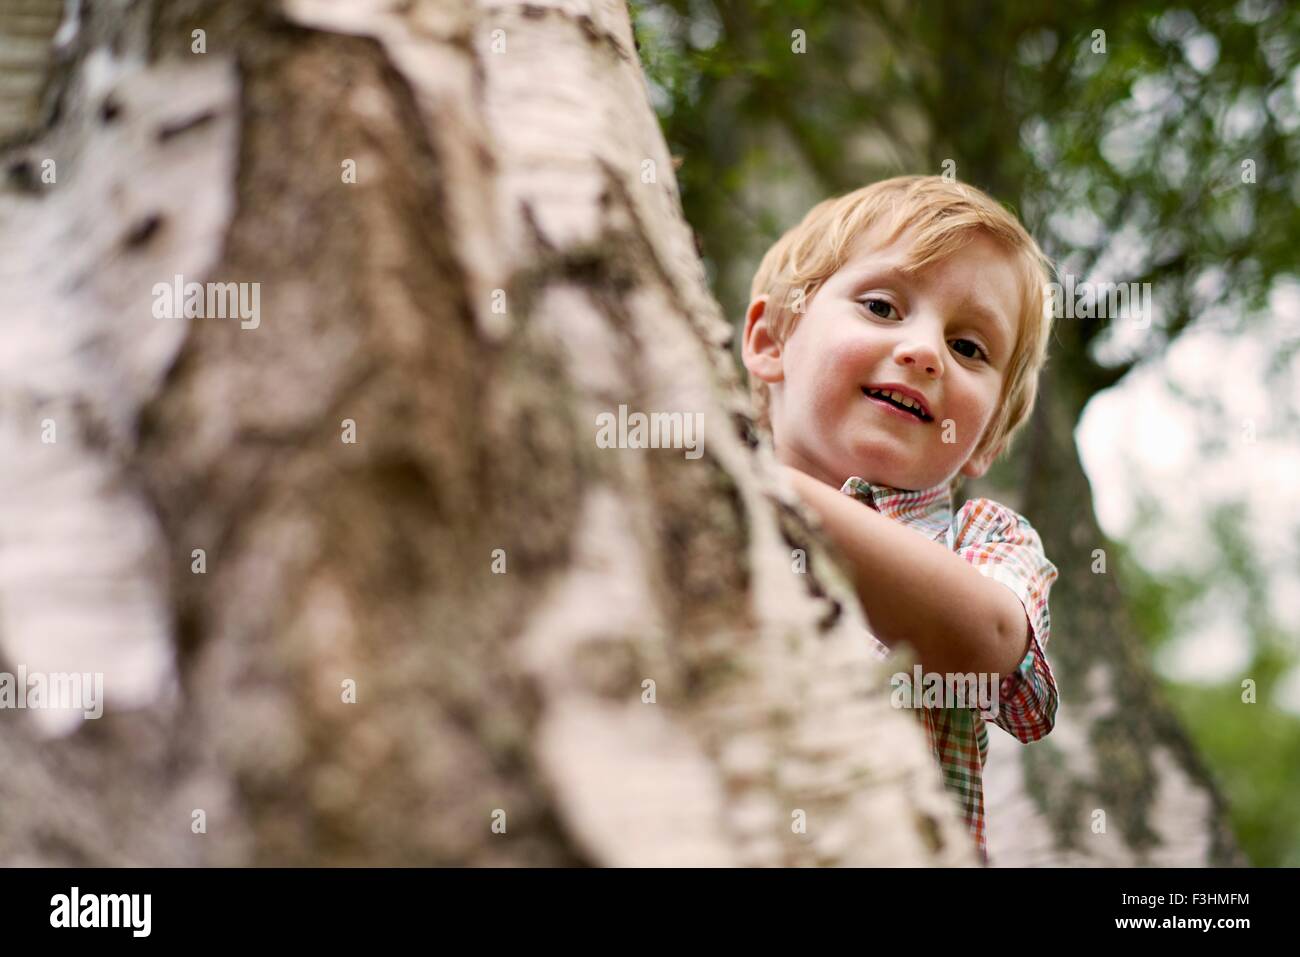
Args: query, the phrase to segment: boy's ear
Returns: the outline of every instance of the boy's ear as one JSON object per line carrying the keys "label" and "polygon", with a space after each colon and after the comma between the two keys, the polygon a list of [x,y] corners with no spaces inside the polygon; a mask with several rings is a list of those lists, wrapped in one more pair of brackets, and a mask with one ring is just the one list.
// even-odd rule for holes
{"label": "boy's ear", "polygon": [[745,367],[752,375],[769,384],[783,381],[782,348],[773,336],[770,328],[768,307],[770,299],[766,293],[752,300],[747,309],[742,340],[742,356]]}
{"label": "boy's ear", "polygon": [[972,455],[961,469],[960,474],[972,478],[979,478],[983,476],[995,460],[1003,453],[1007,445],[1007,441],[1004,437],[997,445],[980,453]]}

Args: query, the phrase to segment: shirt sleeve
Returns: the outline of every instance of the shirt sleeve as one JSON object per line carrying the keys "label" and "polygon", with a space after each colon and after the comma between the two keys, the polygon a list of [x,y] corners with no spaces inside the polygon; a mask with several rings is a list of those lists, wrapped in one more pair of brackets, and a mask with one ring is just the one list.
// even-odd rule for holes
{"label": "shirt sleeve", "polygon": [[964,504],[954,524],[953,550],[987,577],[1003,584],[1015,594],[1024,608],[1030,634],[1028,650],[1016,670],[1000,679],[995,724],[1025,744],[1038,740],[1053,730],[1058,704],[1058,690],[1044,651],[1050,635],[1048,593],[1059,572],[1045,555],[1039,535],[1023,516],[989,499],[974,499]]}

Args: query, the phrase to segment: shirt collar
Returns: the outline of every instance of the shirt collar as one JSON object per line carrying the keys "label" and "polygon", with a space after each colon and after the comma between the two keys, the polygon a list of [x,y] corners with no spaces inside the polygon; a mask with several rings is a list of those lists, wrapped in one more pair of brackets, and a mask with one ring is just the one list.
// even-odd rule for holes
{"label": "shirt collar", "polygon": [[873,508],[888,518],[921,528],[936,538],[947,531],[952,521],[952,493],[947,481],[923,490],[905,490],[868,482],[860,477],[852,476],[842,486],[841,491]]}

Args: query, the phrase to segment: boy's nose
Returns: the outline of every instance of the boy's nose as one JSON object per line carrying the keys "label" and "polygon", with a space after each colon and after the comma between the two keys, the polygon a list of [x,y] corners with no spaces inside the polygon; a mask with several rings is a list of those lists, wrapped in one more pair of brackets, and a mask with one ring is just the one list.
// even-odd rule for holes
{"label": "boy's nose", "polygon": [[938,352],[928,343],[914,341],[907,343],[900,344],[895,354],[895,361],[900,365],[922,370],[929,376],[936,377],[943,372],[942,360]]}

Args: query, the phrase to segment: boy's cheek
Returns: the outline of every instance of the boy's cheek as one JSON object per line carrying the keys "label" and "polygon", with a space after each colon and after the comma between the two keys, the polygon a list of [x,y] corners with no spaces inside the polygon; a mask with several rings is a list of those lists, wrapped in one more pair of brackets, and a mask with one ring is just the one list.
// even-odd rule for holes
{"label": "boy's cheek", "polygon": [[881,350],[877,344],[863,337],[845,338],[835,344],[831,351],[831,370],[837,380],[856,385],[865,384],[870,378],[881,355]]}

